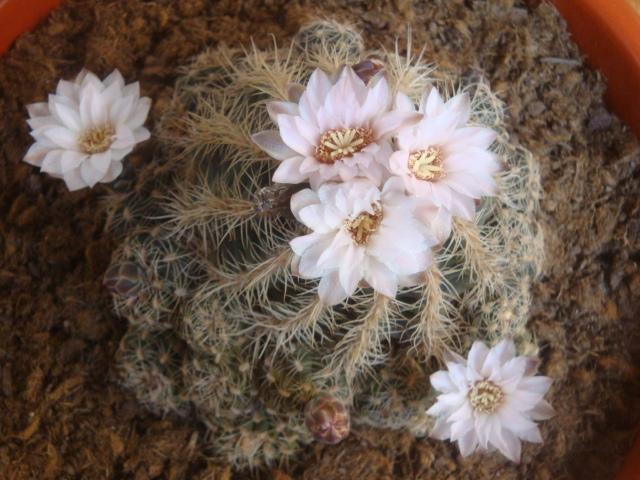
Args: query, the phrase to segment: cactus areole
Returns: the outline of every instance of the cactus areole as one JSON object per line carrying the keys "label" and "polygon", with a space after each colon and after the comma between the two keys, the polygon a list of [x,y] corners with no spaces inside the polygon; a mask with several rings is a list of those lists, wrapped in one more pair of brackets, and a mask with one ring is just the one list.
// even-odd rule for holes
{"label": "cactus areole", "polygon": [[[116,311],[130,321],[118,353],[123,382],[148,409],[160,414],[195,415],[207,428],[213,452],[240,468],[274,465],[305,455],[304,446],[314,441],[337,444],[363,424],[385,429],[407,429],[417,436],[426,435],[432,423],[426,413],[436,397],[428,382],[448,350],[461,353],[473,338],[492,345],[509,335],[519,350],[536,351],[526,328],[531,282],[540,272],[543,242],[535,217],[540,190],[537,164],[528,152],[511,144],[504,128],[502,107],[485,82],[451,77],[435,89],[431,68],[407,55],[365,51],[362,37],[352,28],[328,20],[304,26],[289,47],[248,53],[223,47],[205,52],[189,65],[177,81],[175,98],[156,122],[159,147],[152,161],[138,169],[133,187],[108,197],[108,225],[119,241],[104,282],[113,293]],[[471,403],[478,411],[499,409],[500,393],[488,380],[473,387]],[[108,130],[87,133],[78,142],[91,153],[110,147]]]}

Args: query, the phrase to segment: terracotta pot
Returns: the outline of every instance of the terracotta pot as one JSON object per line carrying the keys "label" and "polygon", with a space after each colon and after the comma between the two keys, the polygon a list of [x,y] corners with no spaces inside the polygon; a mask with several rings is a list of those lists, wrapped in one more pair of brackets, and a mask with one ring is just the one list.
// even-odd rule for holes
{"label": "terracotta pot", "polygon": [[629,452],[625,463],[622,469],[614,478],[614,480],[640,480],[640,434],[636,440],[635,444]]}
{"label": "terracotta pot", "polygon": [[[628,0],[548,0],[554,4],[566,21],[572,37],[586,57],[587,63],[603,73],[607,83],[607,101],[614,112],[630,126],[639,137],[640,134],[640,16]],[[637,5],[637,0],[631,0]]]}
{"label": "terracotta pot", "polygon": [[[587,62],[592,66],[601,70],[607,81],[607,99],[614,111],[640,136],[640,17],[626,0],[548,0],[556,6],[566,21],[576,43],[587,56]],[[0,56],[4,53],[19,34],[32,29],[56,6],[65,0],[0,0]],[[640,436],[629,454],[625,465],[614,480],[640,480]]]}
{"label": "terracotta pot", "polygon": [[43,20],[52,9],[64,0],[0,0],[0,56],[4,53],[19,34],[32,29],[42,20]]}
{"label": "terracotta pot", "polygon": [[640,480],[640,435],[637,436],[636,442],[628,453],[623,467],[613,479],[614,480]]}

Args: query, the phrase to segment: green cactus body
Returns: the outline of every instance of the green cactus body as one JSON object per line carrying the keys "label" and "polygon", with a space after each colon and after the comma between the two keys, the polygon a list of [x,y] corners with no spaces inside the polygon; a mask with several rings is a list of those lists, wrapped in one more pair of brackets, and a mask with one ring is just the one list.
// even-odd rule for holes
{"label": "green cactus body", "polygon": [[[108,278],[104,281],[133,290],[114,291],[117,310],[132,323],[121,349],[125,385],[133,385],[138,397],[155,411],[184,413],[187,402],[208,427],[213,448],[241,468],[277,463],[300,453],[302,446],[313,439],[304,424],[304,405],[325,394],[343,403],[355,424],[368,424],[383,428],[407,428],[423,436],[430,425],[424,412],[432,401],[428,376],[439,368],[444,349],[463,351],[471,336],[492,343],[511,334],[523,349],[536,349],[524,326],[528,316],[529,286],[542,267],[542,238],[534,217],[540,190],[537,166],[528,151],[510,145],[504,129],[501,104],[483,83],[467,84],[473,109],[469,123],[493,128],[499,135],[492,148],[507,166],[497,178],[502,194],[483,201],[473,223],[455,220],[451,237],[435,255],[437,263],[424,273],[418,286],[401,289],[394,300],[363,287],[339,306],[324,307],[316,294],[318,281],[301,279],[292,273],[293,254],[288,242],[306,232],[289,210],[289,198],[299,187],[270,184],[277,162],[262,151],[250,138],[253,133],[274,128],[264,103],[269,100],[296,101],[313,70],[319,67],[329,74],[345,63],[357,63],[372,52],[364,52],[362,39],[353,29],[324,20],[303,28],[291,48],[246,54],[222,48],[204,53],[181,72],[173,104],[158,124],[162,148],[155,161],[139,173],[137,185],[129,194],[115,193],[109,203],[109,224],[121,240],[112,265],[128,264],[123,274],[139,269],[140,288]],[[375,52],[388,70],[390,82],[417,102],[426,86],[435,82],[428,67],[387,52]],[[173,341],[179,346],[160,370],[172,383],[164,399],[156,388],[143,393],[144,382],[134,381],[145,368],[156,368],[154,361],[134,361],[136,349],[152,350]]]}
{"label": "green cactus body", "polygon": [[185,350],[183,342],[170,330],[152,331],[131,325],[121,341],[119,353],[119,362],[120,370],[124,379],[124,386],[134,393],[141,404],[156,414],[176,413],[182,415],[186,414],[189,408],[189,404],[181,371],[182,364],[189,355]]}

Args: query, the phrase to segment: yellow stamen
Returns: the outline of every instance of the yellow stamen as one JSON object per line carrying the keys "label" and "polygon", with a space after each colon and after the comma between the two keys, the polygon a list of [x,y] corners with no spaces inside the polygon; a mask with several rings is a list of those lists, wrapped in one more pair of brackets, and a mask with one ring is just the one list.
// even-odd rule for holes
{"label": "yellow stamen", "polygon": [[341,159],[352,155],[360,151],[373,141],[373,131],[360,128],[332,130],[328,131],[321,136],[319,144],[315,149],[315,156],[318,161],[325,164],[332,164]]}
{"label": "yellow stamen", "polygon": [[440,149],[433,147],[429,147],[428,149],[416,152],[409,156],[408,165],[409,169],[415,177],[421,180],[432,181],[436,181],[444,177],[445,173],[442,164],[443,159]]}
{"label": "yellow stamen", "polygon": [[380,209],[377,205],[372,205],[374,211],[374,215],[364,211],[354,219],[345,222],[346,229],[355,244],[359,246],[362,245],[366,245],[371,235],[377,230],[381,223],[382,219],[382,213]]}
{"label": "yellow stamen", "polygon": [[78,136],[78,142],[83,152],[87,154],[91,154],[102,153],[108,150],[115,139],[111,138],[115,135],[115,129],[110,125],[106,125],[101,127],[96,127]]}
{"label": "yellow stamen", "polygon": [[503,391],[496,385],[489,381],[482,380],[475,383],[469,394],[470,403],[474,409],[482,413],[489,414],[493,412],[503,401],[504,397]]}

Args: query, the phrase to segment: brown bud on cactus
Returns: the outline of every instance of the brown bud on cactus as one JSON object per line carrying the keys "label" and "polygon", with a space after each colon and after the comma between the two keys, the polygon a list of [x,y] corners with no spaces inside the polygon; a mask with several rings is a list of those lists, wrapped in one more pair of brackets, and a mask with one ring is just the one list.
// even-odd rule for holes
{"label": "brown bud on cactus", "polygon": [[103,284],[114,294],[126,297],[134,297],[139,293],[142,287],[142,279],[139,270],[136,265],[128,262],[114,263],[106,272],[104,277]]}
{"label": "brown bud on cactus", "polygon": [[289,209],[291,197],[296,190],[285,185],[278,184],[270,186],[264,187],[260,189],[254,194],[253,199],[254,204],[253,211],[260,213],[277,213],[285,211]]}
{"label": "brown bud on cactus", "polygon": [[341,401],[335,397],[328,395],[324,395],[314,399],[308,403],[305,409],[305,423],[308,430],[313,436],[315,440],[329,444],[337,444],[348,436],[350,432],[350,417],[349,413]]}
{"label": "brown bud on cactus", "polygon": [[385,66],[383,61],[381,57],[375,54],[369,56],[364,60],[358,63],[353,65],[352,67],[357,76],[366,84],[378,73],[385,70]]}

